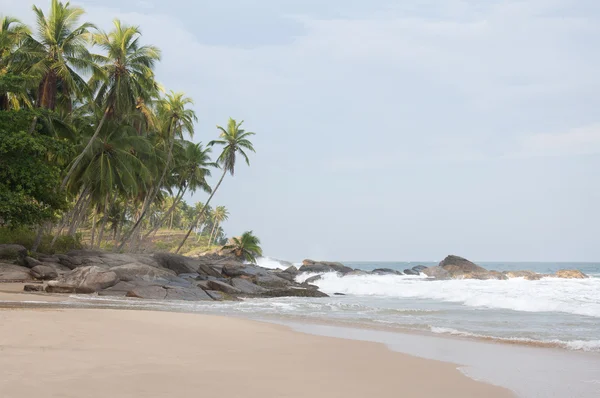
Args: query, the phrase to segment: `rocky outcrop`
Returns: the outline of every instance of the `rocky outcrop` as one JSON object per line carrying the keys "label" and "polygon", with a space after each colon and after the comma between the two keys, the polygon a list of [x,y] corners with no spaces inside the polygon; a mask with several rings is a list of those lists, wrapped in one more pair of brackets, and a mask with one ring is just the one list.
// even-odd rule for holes
{"label": "rocky outcrop", "polygon": [[112,287],[120,281],[116,273],[97,266],[80,267],[70,272],[60,276],[57,280],[49,281],[45,291],[52,293],[91,293]]}
{"label": "rocky outcrop", "polygon": [[560,270],[556,272],[555,276],[559,278],[572,279],[583,279],[588,278],[588,276],[582,272],[578,270]]}
{"label": "rocky outcrop", "polygon": [[424,269],[429,268],[423,265],[418,265],[414,267],[412,267],[412,270],[414,270],[418,272],[422,272]]}
{"label": "rocky outcrop", "polygon": [[462,274],[457,274],[453,279],[466,279],[487,280],[505,280],[509,278],[506,275],[497,271],[485,271],[483,272],[470,272]]}
{"label": "rocky outcrop", "polygon": [[139,263],[130,263],[111,268],[111,271],[115,272],[121,281],[129,282],[130,281],[142,281],[160,283],[165,283],[178,278],[175,272],[167,269],[155,267]]}
{"label": "rocky outcrop", "polygon": [[23,286],[23,291],[28,292],[43,292],[44,290],[44,286],[41,284],[29,284]]}
{"label": "rocky outcrop", "polygon": [[240,290],[244,294],[253,295],[257,295],[265,293],[268,289],[259,286],[246,279],[242,278],[232,278],[231,281],[232,286]]}
{"label": "rocky outcrop", "polygon": [[304,282],[310,284],[318,281],[322,279],[322,275],[317,275],[310,277],[305,280]]}
{"label": "rocky outcrop", "polygon": [[403,271],[405,275],[411,275],[416,276],[420,275],[420,272],[413,269],[406,269]]}
{"label": "rocky outcrop", "polygon": [[126,293],[126,297],[130,297],[146,299],[167,300],[194,301],[210,301],[214,300],[203,290],[198,288],[172,287],[167,287],[153,285],[149,286],[139,286]]}
{"label": "rocky outcrop", "polygon": [[266,288],[284,288],[291,285],[291,282],[278,276],[274,274],[266,274],[264,275],[258,275],[253,278],[254,283],[259,286]]}
{"label": "rocky outcrop", "polygon": [[58,277],[58,275],[57,271],[53,268],[49,266],[42,265],[38,265],[33,267],[30,271],[31,275],[35,278],[41,280],[50,280],[54,279]]}
{"label": "rocky outcrop", "polygon": [[215,280],[207,280],[206,283],[208,290],[218,291],[226,293],[231,295],[232,294],[241,294],[242,292],[241,290],[228,284],[227,283]]}
{"label": "rocky outcrop", "polygon": [[527,280],[538,280],[545,276],[531,271],[506,271],[502,273],[509,279],[516,278],[523,278]]}
{"label": "rocky outcrop", "polygon": [[0,244],[0,260],[23,260],[27,255],[27,250],[24,246],[16,244]]}
{"label": "rocky outcrop", "polygon": [[33,277],[30,272],[30,269],[22,266],[12,264],[0,263],[0,281],[11,282],[23,282],[33,280]]}
{"label": "rocky outcrop", "polygon": [[263,296],[268,297],[318,297],[330,297],[328,295],[318,290],[312,289],[308,289],[292,287],[291,288],[283,289],[270,290],[262,294]]}
{"label": "rocky outcrop", "polygon": [[379,269],[375,269],[370,273],[377,275],[402,275],[402,272],[399,272],[399,271],[387,268],[377,268]]}
{"label": "rocky outcrop", "polygon": [[422,273],[429,277],[431,277],[440,280],[450,279],[451,276],[450,273],[443,268],[439,266],[432,266],[434,267],[429,267],[423,270]]}
{"label": "rocky outcrop", "polygon": [[37,266],[42,265],[42,262],[34,258],[27,256],[23,259],[23,264],[24,266],[29,268],[33,268]]}
{"label": "rocky outcrop", "polygon": [[473,263],[468,260],[458,256],[453,255],[449,255],[438,265],[445,270],[453,277],[462,274],[469,273],[488,272],[485,268],[479,266]]}
{"label": "rocky outcrop", "polygon": [[344,274],[348,273],[353,271],[353,269],[342,264],[338,262],[333,262],[315,261],[307,259],[303,261],[303,264],[298,271],[303,272],[316,272],[320,273],[327,272],[338,272]]}

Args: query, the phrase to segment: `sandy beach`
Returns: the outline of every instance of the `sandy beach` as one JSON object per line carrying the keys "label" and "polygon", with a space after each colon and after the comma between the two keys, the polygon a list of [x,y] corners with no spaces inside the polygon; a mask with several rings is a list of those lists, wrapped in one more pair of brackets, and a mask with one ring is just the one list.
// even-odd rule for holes
{"label": "sandy beach", "polygon": [[[47,397],[192,397],[216,395],[227,397],[398,397],[513,397],[508,390],[474,381],[460,373],[454,364],[422,359],[391,351],[381,344],[315,336],[295,332],[281,326],[241,319],[206,315],[160,312],[93,309],[0,309],[0,389],[3,397],[9,398],[42,396]],[[1,287],[0,301],[39,300],[60,300],[60,297],[9,293],[6,285]]]}

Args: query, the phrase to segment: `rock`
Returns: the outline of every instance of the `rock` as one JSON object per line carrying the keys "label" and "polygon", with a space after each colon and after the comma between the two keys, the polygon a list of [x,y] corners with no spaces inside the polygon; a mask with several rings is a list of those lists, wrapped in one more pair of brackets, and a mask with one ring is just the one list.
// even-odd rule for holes
{"label": "rock", "polygon": [[308,283],[311,284],[318,281],[322,279],[322,275],[318,275],[307,278],[304,282],[304,283]]}
{"label": "rock", "polygon": [[555,276],[559,278],[572,279],[583,279],[588,278],[588,276],[580,271],[578,270],[560,270],[556,272]]}
{"label": "rock", "polygon": [[303,283],[299,285],[299,286],[306,289],[311,289],[318,290],[319,288],[318,286],[306,283],[306,282]]}
{"label": "rock", "polygon": [[41,284],[37,284],[39,285],[24,285],[23,290],[26,292],[43,292],[44,290],[44,286]]}
{"label": "rock", "polygon": [[488,280],[507,280],[508,278],[506,275],[497,271],[486,271],[484,272],[472,272],[461,274],[456,275],[453,279],[467,279]]}
{"label": "rock", "polygon": [[108,288],[117,284],[119,279],[116,273],[97,266],[84,266],[62,275],[56,280],[48,282],[46,291],[52,293],[91,293]]}
{"label": "rock", "polygon": [[39,261],[46,263],[46,262],[55,263],[59,263],[60,261],[60,260],[57,256],[43,255],[39,255],[38,258]]}
{"label": "rock", "polygon": [[347,294],[341,293],[334,293],[335,296],[344,296]]}
{"label": "rock", "polygon": [[214,300],[217,301],[242,301],[237,298],[229,295],[226,293],[219,291],[218,291],[209,290],[205,292]]}
{"label": "rock", "polygon": [[416,276],[420,275],[420,272],[413,269],[405,269],[403,274]]}
{"label": "rock", "polygon": [[372,274],[381,275],[401,275],[402,273],[398,271],[392,269],[386,268],[379,268],[372,271],[371,272]]}
{"label": "rock", "polygon": [[30,281],[34,279],[30,272],[30,269],[22,266],[11,264],[0,263],[0,281],[9,282],[17,282]]}
{"label": "rock", "polygon": [[27,255],[27,250],[24,246],[16,244],[0,244],[0,259],[9,260],[15,260],[24,259]]}
{"label": "rock", "polygon": [[263,293],[268,290],[255,284],[251,282],[246,279],[240,278],[232,278],[231,281],[232,286],[240,290],[245,294],[259,294]]}
{"label": "rock", "polygon": [[167,269],[159,268],[139,263],[130,263],[111,268],[111,271],[115,272],[121,281],[135,281],[137,280],[151,282],[166,282],[178,278],[175,272]]}
{"label": "rock", "polygon": [[542,278],[543,276],[534,272],[530,271],[506,271],[502,273],[508,278],[523,278],[527,280],[538,280]]}
{"label": "rock", "polygon": [[209,290],[211,290],[210,286],[208,284],[208,280],[204,280],[196,283],[196,286],[206,291]]}
{"label": "rock", "polygon": [[280,272],[276,272],[275,274],[279,277],[284,279],[290,282],[294,283],[296,275],[295,274],[291,274],[284,271]]}
{"label": "rock", "polygon": [[479,266],[459,256],[449,255],[438,265],[445,270],[453,277],[462,274],[467,273],[488,272],[485,268]]}
{"label": "rock", "polygon": [[155,253],[154,257],[161,267],[174,271],[176,274],[193,273],[198,273],[199,262],[187,257],[175,254],[167,253]]}
{"label": "rock", "polygon": [[207,280],[206,283],[209,289],[207,290],[214,290],[222,292],[229,294],[241,294],[242,292],[241,290],[221,281],[211,280]]}
{"label": "rock", "polygon": [[141,285],[131,282],[127,282],[121,281],[113,286],[104,290],[99,291],[98,294],[100,296],[110,296],[125,297],[129,291],[133,290]]}
{"label": "rock", "polygon": [[62,254],[58,254],[57,256],[59,260],[59,263],[67,267],[72,270],[79,266],[83,264],[81,259],[76,257],[72,257],[67,255]]}
{"label": "rock", "polygon": [[137,286],[131,290],[126,293],[126,297],[130,297],[146,299],[151,299],[162,300],[166,298],[167,292],[162,286],[153,285],[149,286]]}
{"label": "rock", "polygon": [[270,290],[261,294],[261,296],[268,297],[329,297],[328,295],[318,290],[310,289],[298,288],[290,287],[292,288],[282,289]]}
{"label": "rock", "polygon": [[[343,274],[343,276],[354,276],[367,275],[371,274],[369,272],[357,269],[353,270],[353,271]],[[400,272],[399,274],[401,274]]]}
{"label": "rock", "polygon": [[445,279],[449,279],[450,277],[450,273],[443,268],[439,266],[432,266],[434,267],[429,267],[423,270],[422,273],[423,273],[429,277],[431,277],[442,280]]}
{"label": "rock", "polygon": [[418,272],[422,272],[425,269],[429,267],[422,265],[418,265],[414,267],[411,268],[414,270]]}
{"label": "rock", "polygon": [[42,262],[37,260],[37,259],[27,256],[26,256],[23,261],[23,265],[26,267],[31,268],[33,268],[37,266],[42,265]]}
{"label": "rock", "polygon": [[42,280],[50,280],[54,279],[58,277],[58,275],[57,271],[53,268],[49,266],[45,265],[38,265],[33,267],[30,271],[31,274],[34,278]]}
{"label": "rock", "polygon": [[70,272],[72,270],[71,269],[59,263],[45,262],[41,263],[45,266],[47,266],[53,268],[59,275]]}
{"label": "rock", "polygon": [[283,272],[291,274],[295,274],[299,273],[299,272],[298,268],[293,265],[284,270]]}
{"label": "rock", "polygon": [[222,268],[222,274],[229,277],[238,277],[242,276],[253,277],[261,275],[268,275],[271,271],[267,269],[261,267],[250,265],[227,265]]}
{"label": "rock", "polygon": [[254,278],[254,283],[262,287],[267,288],[285,288],[289,286],[291,282],[276,275],[272,274],[267,274],[265,275],[259,275]]}
{"label": "rock", "polygon": [[303,260],[303,264],[298,271],[302,272],[317,272],[321,273],[328,272],[339,272],[345,274],[353,271],[353,269],[342,264],[338,262],[318,262],[311,260]]}
{"label": "rock", "polygon": [[166,298],[168,300],[193,301],[213,301],[212,297],[203,290],[195,287],[191,288],[181,287],[165,287],[166,293],[167,291]]}

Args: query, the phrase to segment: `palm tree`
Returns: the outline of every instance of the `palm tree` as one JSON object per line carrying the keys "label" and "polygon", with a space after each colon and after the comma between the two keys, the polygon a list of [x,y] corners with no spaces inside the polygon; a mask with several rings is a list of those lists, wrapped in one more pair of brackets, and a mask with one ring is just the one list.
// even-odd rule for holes
{"label": "palm tree", "polygon": [[58,94],[62,94],[62,98],[70,108],[72,95],[79,99],[90,93],[86,83],[77,72],[90,72],[95,69],[94,58],[88,50],[90,30],[95,28],[93,24],[87,23],[79,24],[79,20],[84,13],[84,9],[56,0],[52,0],[49,13],[47,17],[39,7],[33,6],[37,21],[37,37],[29,36],[25,43],[24,58],[29,65],[28,72],[39,77],[40,81],[37,94],[37,106],[43,108],[54,110],[56,107]]}
{"label": "palm tree", "polygon": [[115,29],[109,33],[101,32],[93,35],[93,43],[106,51],[107,56],[96,56],[101,67],[96,70],[89,83],[92,89],[97,93],[96,102],[104,111],[96,130],[82,151],[74,160],[62,183],[63,188],[83,158],[90,149],[101,130],[106,118],[110,115],[115,118],[121,115],[130,113],[137,108],[141,100],[148,103],[155,96],[159,88],[154,78],[153,67],[160,58],[160,50],[153,46],[140,46],[138,41],[141,35],[140,28],[122,25],[119,20],[114,20]]}
{"label": "palm tree", "polygon": [[197,120],[195,112],[186,106],[193,104],[193,100],[182,93],[178,93],[170,92],[159,104],[159,117],[164,123],[166,127],[165,131],[164,142],[168,143],[167,159],[164,166],[162,174],[155,187],[150,197],[133,227],[121,243],[118,249],[122,249],[129,239],[138,229],[161,188],[168,170],[170,169],[175,138],[183,139],[183,133],[187,132],[192,139],[194,131],[194,124]]}
{"label": "palm tree", "polygon": [[217,161],[223,169],[223,173],[204,206],[195,219],[176,251],[178,253],[203,215],[212,198],[220,186],[225,176],[229,172],[233,177],[235,169],[236,155],[241,155],[249,166],[249,159],[244,150],[255,152],[254,148],[248,137],[256,134],[252,132],[247,132],[241,128],[243,121],[237,123],[234,119],[230,118],[226,129],[220,126],[216,126],[221,132],[219,140],[210,141],[209,146],[217,144],[224,147]]}
{"label": "palm tree", "polygon": [[213,222],[213,226],[210,237],[208,243],[209,248],[216,237],[216,232],[219,228],[219,224],[229,218],[229,212],[225,206],[217,206],[214,211],[212,218]]}
{"label": "palm tree", "polygon": [[259,238],[254,235],[252,231],[248,231],[243,233],[241,237],[233,237],[231,243],[223,247],[223,249],[228,250],[233,250],[233,252],[237,257],[242,258],[247,261],[251,263],[256,264],[256,257],[262,257],[262,250],[260,246],[260,242]]}
{"label": "palm tree", "polygon": [[[3,82],[7,79],[7,75],[12,72],[11,67],[13,62],[18,56],[20,48],[24,40],[28,37],[30,33],[29,29],[18,20],[10,17],[3,17],[0,21],[0,77],[4,78]],[[15,91],[22,91],[22,77],[11,76],[15,83],[8,87],[0,86],[0,110],[8,110],[11,105],[15,109],[19,109],[19,102],[17,97],[10,94]]]}

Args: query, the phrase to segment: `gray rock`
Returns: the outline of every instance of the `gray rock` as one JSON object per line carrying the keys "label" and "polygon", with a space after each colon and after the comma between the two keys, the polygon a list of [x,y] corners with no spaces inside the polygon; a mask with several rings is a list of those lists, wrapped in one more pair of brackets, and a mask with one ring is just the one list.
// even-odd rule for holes
{"label": "gray rock", "polygon": [[43,255],[39,255],[38,258],[39,261],[46,263],[46,262],[53,263],[59,263],[60,261],[60,260],[57,256]]}
{"label": "gray rock", "polygon": [[272,274],[267,274],[265,275],[259,275],[254,278],[254,282],[258,285],[265,288],[284,288],[288,287],[291,283],[287,280],[279,277],[279,276]]}
{"label": "gray rock", "polygon": [[344,296],[347,294],[341,293],[334,293],[335,296]]}
{"label": "gray rock", "polygon": [[115,272],[121,281],[125,281],[125,282],[138,280],[150,282],[165,282],[177,278],[176,272],[170,270],[154,267],[139,263],[131,263],[113,267],[112,266],[111,271]]}
{"label": "gray rock", "polygon": [[143,284],[130,282],[121,281],[113,286],[104,290],[99,291],[98,294],[100,296],[108,296],[125,297],[129,291],[136,289],[137,287],[144,286]]}
{"label": "gray rock", "polygon": [[30,271],[31,274],[34,278],[42,280],[50,280],[54,279],[58,277],[58,275],[57,271],[53,268],[49,266],[45,265],[38,265],[33,267]]}
{"label": "gray rock", "polygon": [[322,275],[318,275],[307,278],[304,282],[304,283],[308,283],[311,284],[318,281],[322,279]]}
{"label": "gray rock", "polygon": [[423,265],[418,265],[414,267],[411,268],[414,270],[418,272],[422,272],[424,269],[429,268]]}
{"label": "gray rock", "polygon": [[241,301],[235,297],[231,296],[226,293],[219,291],[209,290],[205,292],[214,300],[217,301]]}
{"label": "gray rock", "polygon": [[409,275],[413,275],[415,276],[420,275],[420,272],[413,269],[405,269],[404,272],[404,274]]}
{"label": "gray rock", "polygon": [[0,263],[0,281],[14,282],[29,281],[33,280],[33,277],[30,272],[30,269],[22,266],[11,264]]}
{"label": "gray rock", "polygon": [[60,264],[65,266],[72,270],[83,264],[81,259],[77,257],[73,257],[66,255],[62,254],[58,254],[57,256]]}
{"label": "gray rock", "polygon": [[357,269],[353,270],[353,271],[343,274],[343,276],[352,276],[369,275],[370,273],[366,271]]}
{"label": "gray rock", "polygon": [[44,286],[41,284],[38,284],[34,285],[24,285],[23,290],[26,292],[43,292],[44,290]]}
{"label": "gray rock", "polygon": [[283,272],[291,274],[298,274],[299,272],[298,268],[296,266],[292,265],[284,270]]}
{"label": "gray rock", "polygon": [[453,279],[466,279],[489,280],[507,280],[508,278],[506,275],[497,271],[486,271],[484,272],[470,272],[462,274],[458,274],[455,276],[453,276]]}
{"label": "gray rock", "polygon": [[292,288],[282,289],[270,290],[261,294],[261,296],[268,297],[329,297],[328,295],[318,290],[312,289],[297,288],[291,287]]}
{"label": "gray rock", "polygon": [[273,271],[261,267],[250,265],[227,265],[222,268],[222,274],[229,277],[237,277],[244,276],[253,277],[261,275],[267,275]]}
{"label": "gray rock", "polygon": [[154,259],[158,262],[161,267],[172,270],[178,274],[197,273],[201,275],[205,275],[219,277],[221,274],[199,259],[194,259],[179,255],[168,253],[154,253]]}
{"label": "gray rock", "polygon": [[502,273],[508,277],[506,278],[523,278],[527,280],[539,280],[544,276],[531,271],[506,271]]}
{"label": "gray rock", "polygon": [[118,283],[119,279],[116,273],[97,266],[83,266],[60,276],[57,280],[49,281],[46,291],[53,293],[91,293],[111,287]]}
{"label": "gray rock", "polygon": [[43,266],[47,266],[53,268],[59,275],[72,271],[69,268],[59,263],[46,262],[42,262]]}
{"label": "gray rock", "polygon": [[42,262],[37,260],[37,259],[27,256],[26,256],[23,261],[23,265],[26,267],[31,268],[33,268],[37,266],[42,265]]}
{"label": "gray rock", "polygon": [[208,290],[213,290],[223,292],[229,294],[241,294],[243,290],[241,290],[221,281],[211,280],[207,280],[206,283],[208,287]]}
{"label": "gray rock", "polygon": [[27,250],[24,246],[16,244],[0,244],[0,259],[9,260],[13,260],[24,259],[27,255]]}
{"label": "gray rock", "polygon": [[166,293],[166,299],[169,300],[192,301],[211,301],[214,299],[203,290],[199,288],[195,287],[191,288],[183,287],[165,287]]}
{"label": "gray rock", "polygon": [[303,265],[299,269],[300,272],[338,272],[345,274],[353,271],[353,269],[342,264],[338,262],[324,262],[322,261],[318,262],[308,259],[303,261]]}
{"label": "gray rock", "polygon": [[161,300],[165,299],[167,295],[167,291],[162,286],[152,285],[150,286],[137,286],[131,290],[126,293],[126,297],[130,297],[146,299],[152,299]]}
{"label": "gray rock", "polygon": [[232,286],[240,290],[245,294],[259,294],[263,293],[268,290],[257,285],[246,279],[240,278],[232,278],[231,280]]}
{"label": "gray rock", "polygon": [[296,275],[285,272],[275,272],[275,275],[290,282],[294,283],[295,281]]}
{"label": "gray rock", "polygon": [[422,273],[423,273],[429,277],[433,277],[434,278],[443,280],[444,279],[450,279],[450,273],[443,268],[439,266],[432,266],[434,267],[429,267],[422,271]]}
{"label": "gray rock", "polygon": [[479,266],[461,257],[453,255],[449,255],[438,265],[448,272],[453,277],[463,274],[470,273],[483,273],[488,271],[484,268]]}
{"label": "gray rock", "polygon": [[387,268],[380,268],[376,269],[371,272],[372,274],[383,275],[401,275],[402,273],[396,270],[391,269]]}

